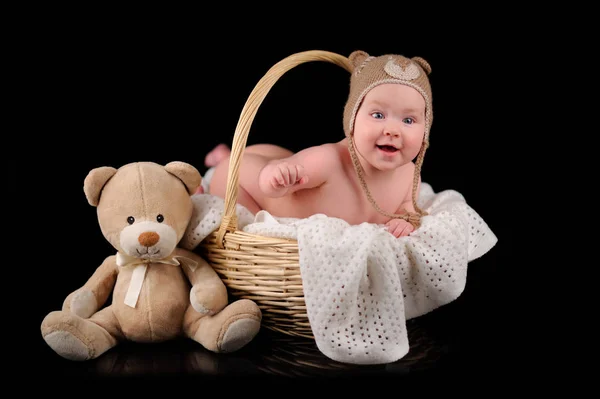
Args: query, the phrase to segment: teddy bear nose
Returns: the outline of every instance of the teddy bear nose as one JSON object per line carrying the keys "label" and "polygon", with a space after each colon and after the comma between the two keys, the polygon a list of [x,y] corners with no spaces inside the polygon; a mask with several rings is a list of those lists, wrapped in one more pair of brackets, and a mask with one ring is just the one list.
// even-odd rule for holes
{"label": "teddy bear nose", "polygon": [[159,241],[160,237],[157,232],[145,232],[141,234],[140,234],[138,238],[139,243],[144,246],[149,247],[153,246],[154,245]]}

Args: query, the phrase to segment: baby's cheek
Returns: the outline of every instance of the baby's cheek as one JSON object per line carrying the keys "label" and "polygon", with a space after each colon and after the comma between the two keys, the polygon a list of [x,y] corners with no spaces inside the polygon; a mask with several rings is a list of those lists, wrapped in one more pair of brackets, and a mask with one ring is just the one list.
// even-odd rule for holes
{"label": "baby's cheek", "polygon": [[406,139],[405,140],[405,147],[406,147],[410,148],[412,153],[414,153],[414,156],[418,155],[418,151],[419,152],[423,142],[424,135],[424,131],[422,132],[416,133],[411,135],[407,135]]}

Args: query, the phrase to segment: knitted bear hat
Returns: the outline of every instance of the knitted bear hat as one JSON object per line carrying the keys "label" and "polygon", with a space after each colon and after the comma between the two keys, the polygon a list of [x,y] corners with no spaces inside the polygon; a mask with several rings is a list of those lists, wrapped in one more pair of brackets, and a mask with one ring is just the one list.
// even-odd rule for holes
{"label": "knitted bear hat", "polygon": [[[408,221],[417,228],[420,224],[420,217],[427,214],[419,208],[416,202],[418,185],[421,168],[425,152],[429,144],[429,132],[433,118],[431,89],[428,76],[431,72],[431,68],[427,61],[420,57],[407,58],[401,55],[388,54],[377,57],[370,56],[366,52],[358,50],[353,52],[348,58],[353,67],[350,83],[350,92],[344,110],[343,121],[345,134],[348,139],[350,153],[361,184],[369,200],[379,213],[392,218],[401,218]],[[416,89],[423,97],[426,103],[425,116],[425,132],[422,145],[415,164],[415,172],[413,182],[413,205],[418,214],[391,214],[381,210],[372,197],[363,176],[363,170],[355,151],[353,139],[353,131],[356,114],[366,94],[375,87],[387,83],[402,84]]]}

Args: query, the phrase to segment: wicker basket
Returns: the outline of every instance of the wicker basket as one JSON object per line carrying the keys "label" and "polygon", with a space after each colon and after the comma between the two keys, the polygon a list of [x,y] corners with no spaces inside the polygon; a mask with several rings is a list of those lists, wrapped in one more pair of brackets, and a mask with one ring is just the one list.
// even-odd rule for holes
{"label": "wicker basket", "polygon": [[302,282],[297,241],[262,236],[239,231],[235,212],[238,194],[238,180],[242,154],[245,148],[251,124],[261,103],[276,81],[287,71],[300,64],[312,61],[323,61],[333,63],[351,72],[351,64],[347,57],[335,53],[318,50],[312,50],[291,55],[272,66],[254,88],[245,104],[235,131],[229,166],[223,217],[219,229],[207,237],[198,248],[222,278],[231,295],[237,298],[246,298],[255,301],[263,313],[263,326],[271,330],[294,336],[314,339],[307,314]]}

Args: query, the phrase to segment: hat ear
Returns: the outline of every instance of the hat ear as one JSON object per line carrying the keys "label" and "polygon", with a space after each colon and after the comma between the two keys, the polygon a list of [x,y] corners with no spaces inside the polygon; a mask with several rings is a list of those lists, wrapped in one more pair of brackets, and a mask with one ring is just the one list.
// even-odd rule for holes
{"label": "hat ear", "polygon": [[359,50],[352,52],[348,58],[353,66],[354,69],[363,63],[365,59],[369,58],[369,54],[363,51]]}
{"label": "hat ear", "polygon": [[93,169],[89,172],[84,181],[84,192],[89,204],[93,206],[97,206],[99,202],[101,191],[108,181],[118,170],[112,167],[105,166]]}
{"label": "hat ear", "polygon": [[428,75],[430,74],[432,69],[431,68],[430,64],[424,59],[420,57],[413,57],[412,60],[413,61],[419,65],[421,66],[421,67],[426,73]]}

